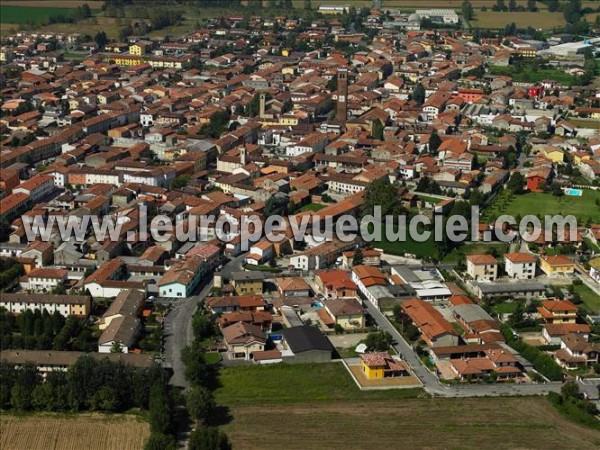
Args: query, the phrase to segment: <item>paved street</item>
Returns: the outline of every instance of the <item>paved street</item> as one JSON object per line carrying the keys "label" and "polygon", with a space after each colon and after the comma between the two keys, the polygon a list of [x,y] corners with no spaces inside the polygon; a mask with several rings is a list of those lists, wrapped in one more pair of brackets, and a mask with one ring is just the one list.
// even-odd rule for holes
{"label": "paved street", "polygon": [[450,386],[440,383],[437,377],[426,368],[411,347],[383,314],[373,305],[369,301],[364,301],[368,311],[381,330],[388,331],[392,336],[395,342],[393,347],[411,367],[414,373],[421,381],[425,390],[430,394],[447,397],[468,397],[514,395],[544,395],[550,392],[560,392],[561,383],[533,384],[486,384],[454,385]]}
{"label": "paved street", "polygon": [[[193,339],[193,332],[191,324],[192,317],[198,307],[210,291],[213,285],[213,276],[209,275],[201,284],[202,285],[199,294],[183,299],[168,301],[166,303],[171,305],[171,309],[165,319],[164,331],[165,335],[165,344],[164,363],[166,367],[171,367],[173,371],[173,375],[171,379],[171,384],[181,387],[188,387],[184,375],[185,368],[181,360],[181,350],[186,346],[191,344]],[[224,276],[228,276],[233,272],[242,270],[241,265],[245,256],[241,255],[224,264],[220,273]]]}

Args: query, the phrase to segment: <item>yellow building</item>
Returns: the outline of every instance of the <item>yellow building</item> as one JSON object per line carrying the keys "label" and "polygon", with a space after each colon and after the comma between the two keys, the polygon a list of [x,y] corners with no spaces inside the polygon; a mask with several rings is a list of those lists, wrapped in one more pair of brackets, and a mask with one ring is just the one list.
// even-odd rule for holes
{"label": "yellow building", "polygon": [[555,256],[548,256],[540,258],[540,266],[541,270],[549,276],[570,274],[574,273],[575,265],[570,259],[566,257],[561,255]]}
{"label": "yellow building", "polygon": [[408,376],[409,373],[405,365],[400,361],[393,358],[386,352],[377,352],[375,353],[365,353],[360,356],[361,362],[361,370],[367,379],[378,380],[390,377],[395,377]]}
{"label": "yellow building", "polygon": [[130,66],[140,64],[144,62],[143,58],[141,56],[129,55],[113,55],[114,63],[120,66]]}
{"label": "yellow building", "polygon": [[132,55],[140,56],[145,54],[146,52],[147,46],[143,44],[139,43],[136,43],[129,46],[129,53]]}
{"label": "yellow building", "polygon": [[546,148],[541,151],[543,155],[554,163],[561,163],[561,165],[564,161],[564,152],[558,149],[554,148]]}
{"label": "yellow building", "polygon": [[250,271],[246,272],[233,273],[230,282],[238,295],[246,295],[263,294],[263,281],[264,277],[262,273]]}

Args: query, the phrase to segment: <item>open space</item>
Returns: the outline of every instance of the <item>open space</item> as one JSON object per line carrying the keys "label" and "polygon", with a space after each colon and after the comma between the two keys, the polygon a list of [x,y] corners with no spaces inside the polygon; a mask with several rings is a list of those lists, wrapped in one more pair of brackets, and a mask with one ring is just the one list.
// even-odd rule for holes
{"label": "open space", "polygon": [[512,77],[514,81],[523,82],[539,82],[546,79],[551,79],[564,84],[568,84],[575,81],[575,77],[566,73],[562,70],[553,68],[538,69],[532,70],[527,69],[519,72],[516,66],[492,66],[490,69],[490,73],[494,75],[503,75]]}
{"label": "open space", "polygon": [[68,13],[70,8],[48,7],[27,7],[1,4],[0,7],[0,22],[13,24],[32,23],[40,24],[44,22],[51,16],[55,14]]}
{"label": "open space", "polygon": [[[331,449],[366,448],[383,448],[474,449],[487,448],[592,449],[600,445],[600,433],[571,423],[561,416],[545,398],[418,399],[357,401],[318,403],[305,403],[294,405],[283,405],[275,398],[268,404],[237,405],[231,409],[233,420],[224,427],[235,448],[254,449],[282,449],[282,436],[288,437],[285,441],[285,448],[294,449],[324,448]],[[382,391],[389,395],[400,391]],[[320,379],[310,376],[315,383]]]}
{"label": "open space", "polygon": [[278,404],[288,404],[308,402],[324,402],[368,400],[390,398],[396,399],[425,395],[421,389],[409,389],[386,391],[360,391],[341,362],[314,364],[282,364],[261,366],[225,367],[220,370],[219,378],[220,386],[216,392],[217,403],[230,406],[235,405],[261,404],[271,402]]}
{"label": "open space", "polygon": [[536,28],[541,28],[545,30],[550,30],[554,28],[565,26],[565,20],[562,12],[551,12],[542,10],[535,12],[502,12],[492,11],[490,7],[487,11],[475,10],[475,19],[470,21],[470,25],[474,28],[502,28],[514,22],[517,27],[525,28],[529,26]]}
{"label": "open space", "polygon": [[130,415],[74,414],[41,414],[20,416],[1,414],[0,419],[0,449],[5,450],[121,450],[125,449],[130,450],[142,449],[149,434],[149,425],[137,417]]}
{"label": "open space", "polygon": [[382,241],[372,241],[373,247],[380,249],[387,253],[394,255],[400,255],[411,254],[421,258],[426,257],[438,258],[439,253],[435,246],[434,236],[432,232],[431,238],[424,242],[417,242],[413,240],[407,230],[406,235],[406,239],[402,241],[391,241],[386,238],[385,225],[383,225],[381,234],[382,236]]}
{"label": "open space", "polygon": [[443,263],[456,263],[466,255],[481,254],[488,254],[495,249],[499,258],[507,252],[509,247],[507,243],[480,243],[476,244],[464,244],[455,248],[441,259]]}
{"label": "open space", "polygon": [[504,192],[493,200],[491,206],[485,209],[483,216],[487,220],[493,219],[503,214],[510,214],[514,216],[520,215],[522,217],[529,214],[538,215],[554,215],[558,214],[565,215],[573,215],[577,218],[580,225],[584,225],[589,219],[594,223],[600,223],[600,208],[595,202],[600,199],[600,191],[584,190],[581,197],[566,196],[556,197],[549,193],[537,193],[531,192],[520,195],[514,195],[509,199],[509,192]]}
{"label": "open space", "polygon": [[583,302],[588,310],[593,311],[600,311],[600,295],[598,295],[585,285],[574,285],[575,292],[579,294]]}

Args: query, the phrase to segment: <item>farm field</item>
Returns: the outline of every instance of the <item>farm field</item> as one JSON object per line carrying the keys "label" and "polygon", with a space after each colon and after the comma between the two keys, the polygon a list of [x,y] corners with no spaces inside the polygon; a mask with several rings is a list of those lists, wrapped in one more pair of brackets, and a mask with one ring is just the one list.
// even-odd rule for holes
{"label": "farm field", "polygon": [[2,5],[8,5],[26,7],[33,7],[37,8],[44,7],[53,8],[51,7],[66,8],[76,8],[87,3],[91,9],[100,9],[104,2],[99,0],[92,0],[88,1],[84,0],[2,0]]}
{"label": "farm field", "polygon": [[577,219],[579,224],[583,226],[589,219],[594,223],[600,223],[600,208],[595,202],[600,199],[600,191],[584,190],[582,197],[577,197],[567,196],[557,197],[547,193],[535,193],[531,192],[520,195],[514,195],[511,200],[506,200],[509,192],[504,192],[493,200],[491,206],[485,209],[482,220],[491,220],[503,214],[510,214],[514,216],[520,215],[522,217],[529,214],[552,215],[560,214],[565,215],[574,215]]}
{"label": "farm field", "polygon": [[2,4],[0,6],[0,23],[18,24],[34,22],[32,23],[40,23],[47,19],[54,14],[65,13],[69,13],[69,8],[59,7],[27,7]]}
{"label": "farm field", "polygon": [[380,399],[397,399],[425,395],[421,389],[414,389],[383,391],[360,391],[343,365],[337,362],[331,363],[305,364],[285,364],[231,367],[223,367],[219,372],[219,387],[215,393],[218,404],[233,405],[248,405],[270,403],[285,405],[308,402],[337,402]]}
{"label": "farm field", "polygon": [[[324,448],[333,449],[362,448],[390,448],[465,449],[498,448],[559,449],[569,448],[586,449],[596,448],[600,443],[600,433],[569,422],[556,411],[546,398],[540,398],[407,399],[399,400],[394,399],[319,403],[282,404],[274,396],[270,403],[245,405],[238,404],[231,408],[232,421],[224,427],[235,448],[254,449],[281,449],[283,444],[288,449]],[[320,378],[311,378],[317,384]]]}
{"label": "farm field", "polygon": [[92,450],[100,449],[109,450],[119,450],[124,449],[131,450],[142,449],[149,434],[149,425],[134,416],[121,415],[79,414],[75,415],[43,414],[20,416],[1,414],[0,419],[0,449],[7,450]]}
{"label": "farm field", "polygon": [[488,9],[487,11],[475,10],[475,19],[470,21],[470,25],[474,28],[503,28],[507,25],[513,22],[519,27],[525,28],[528,26],[550,30],[556,27],[561,27],[565,25],[564,17],[562,12],[551,12],[543,10],[535,12],[498,12]]}

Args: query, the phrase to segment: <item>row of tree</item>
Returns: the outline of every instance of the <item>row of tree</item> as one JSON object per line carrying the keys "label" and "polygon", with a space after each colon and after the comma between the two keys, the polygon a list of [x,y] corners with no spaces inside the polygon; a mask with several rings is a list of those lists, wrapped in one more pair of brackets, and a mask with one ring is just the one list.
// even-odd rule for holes
{"label": "row of tree", "polygon": [[98,359],[85,355],[80,358],[65,372],[57,370],[47,373],[45,379],[32,362],[16,368],[5,361],[0,362],[0,406],[5,409],[52,411],[88,411],[121,412],[133,408],[150,409],[152,418],[151,398],[156,389],[166,389],[167,383],[166,375],[160,367],[140,368],[125,365],[119,362],[112,362],[107,359]]}
{"label": "row of tree", "polygon": [[64,318],[60,313],[56,312],[49,314],[46,309],[33,312],[28,310],[16,317],[0,307],[0,349],[57,350],[69,350],[89,352],[96,350],[97,340],[90,328],[82,321],[74,317]]}

